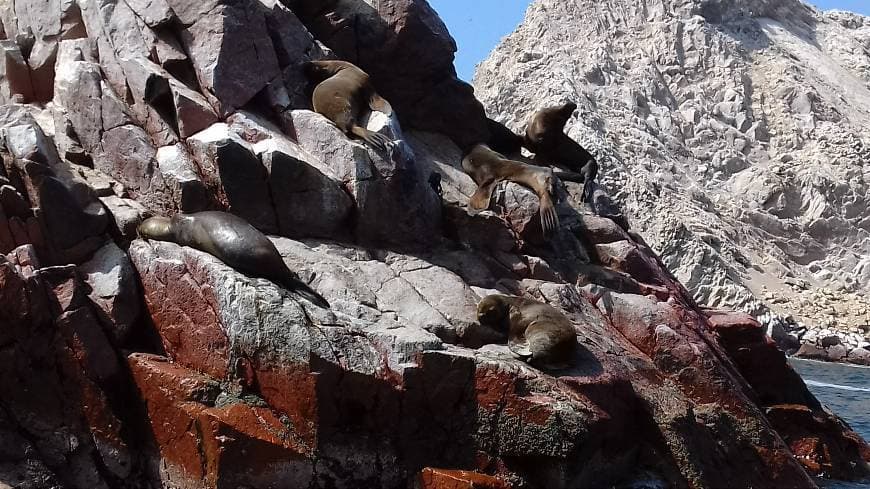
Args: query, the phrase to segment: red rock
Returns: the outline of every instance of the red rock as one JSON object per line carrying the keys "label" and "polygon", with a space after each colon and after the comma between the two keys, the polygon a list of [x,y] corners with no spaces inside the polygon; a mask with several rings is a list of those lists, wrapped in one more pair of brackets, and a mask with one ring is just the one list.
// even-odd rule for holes
{"label": "red rock", "polygon": [[461,470],[449,470],[430,468],[426,468],[421,471],[418,482],[420,489],[512,489],[511,485],[497,478],[478,473]]}
{"label": "red rock", "polygon": [[668,285],[670,281],[666,274],[656,261],[630,241],[621,241],[595,245],[596,254],[600,263],[612,269],[626,273],[641,283],[657,285]]}
{"label": "red rock", "polygon": [[746,314],[725,311],[707,310],[707,314],[721,344],[750,386],[760,406],[765,407],[766,417],[790,447],[799,462],[812,474],[847,479],[863,478],[870,474],[870,466],[853,462],[862,458],[870,462],[870,447],[843,422],[826,411],[809,391],[801,378],[789,365],[785,355],[764,332],[759,323]]}
{"label": "red rock", "polygon": [[199,447],[200,439],[194,427],[196,416],[208,407],[205,403],[213,403],[219,389],[217,383],[210,378],[176,364],[172,364],[165,358],[154,355],[137,353],[129,355],[128,360],[134,382],[145,404],[153,435],[161,456],[169,466],[168,470],[174,477],[200,481],[206,476]]}
{"label": "red rock", "polygon": [[198,430],[202,437],[202,454],[205,459],[206,474],[205,481],[208,488],[239,487],[270,488],[277,480],[289,487],[308,487],[313,477],[313,462],[308,458],[310,449],[298,440],[294,432],[267,408],[257,408],[241,404],[234,404],[223,408],[212,408],[201,411],[197,417]]}
{"label": "red rock", "polygon": [[307,446],[312,447],[316,445],[318,413],[317,378],[307,365],[291,366],[264,366],[256,366],[255,374],[260,393],[267,402],[276,410],[287,415],[296,427],[296,433]]}
{"label": "red rock", "polygon": [[132,354],[128,359],[134,379],[146,406],[157,446],[165,465],[165,476],[208,488],[239,487],[266,488],[278,481],[291,487],[308,487],[312,476],[312,465],[309,459],[310,448],[295,432],[270,409],[238,403],[222,407],[211,407],[220,388],[214,380],[155,355]]}
{"label": "red rock", "polygon": [[[813,409],[805,405],[781,404],[768,407],[766,411],[767,417],[789,445],[795,456],[811,474],[838,479],[855,480],[865,479],[870,473],[870,447],[840,419],[820,409]],[[853,461],[864,459],[864,464]]]}
{"label": "red rock", "polygon": [[160,265],[164,262],[155,262],[153,273],[144,273],[141,262],[137,263],[134,256],[134,265],[140,268],[139,272],[142,279],[146,305],[154,325],[162,340],[165,350],[174,360],[218,379],[226,378],[229,369],[229,345],[215,310],[211,309],[211,301],[208,295],[209,289],[204,289],[188,275],[183,264]]}

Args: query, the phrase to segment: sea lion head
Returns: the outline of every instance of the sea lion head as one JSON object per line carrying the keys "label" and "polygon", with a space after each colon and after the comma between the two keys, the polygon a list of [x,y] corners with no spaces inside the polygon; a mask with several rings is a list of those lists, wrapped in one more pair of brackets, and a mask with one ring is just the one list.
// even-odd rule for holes
{"label": "sea lion head", "polygon": [[567,102],[560,107],[556,112],[553,121],[555,123],[559,126],[560,129],[564,129],[565,125],[572,116],[577,107],[576,103],[572,102]]}
{"label": "sea lion head", "polygon": [[509,306],[502,296],[493,294],[483,298],[478,305],[477,312],[477,317],[478,321],[481,325],[488,326],[500,331],[506,331],[508,328],[509,310]]}
{"label": "sea lion head", "polygon": [[141,238],[162,241],[172,241],[174,238],[174,233],[172,229],[172,223],[170,218],[164,217],[151,217],[142,222],[138,228],[138,233]]}
{"label": "sea lion head", "polygon": [[312,60],[313,61],[307,61],[302,64],[302,68],[305,75],[309,80],[318,83],[332,76],[337,72],[336,67],[336,63]]}

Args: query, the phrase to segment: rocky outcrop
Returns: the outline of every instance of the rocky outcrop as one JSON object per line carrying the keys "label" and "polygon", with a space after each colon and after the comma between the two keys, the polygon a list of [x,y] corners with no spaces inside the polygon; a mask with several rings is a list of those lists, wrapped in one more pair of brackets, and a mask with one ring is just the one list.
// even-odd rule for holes
{"label": "rocky outcrop", "polygon": [[316,38],[332,49],[337,56],[358,65],[370,74],[379,92],[390,101],[405,126],[415,129],[445,134],[463,148],[488,139],[488,131],[483,107],[474,96],[472,87],[457,78],[453,63],[456,45],[440,18],[425,0],[399,0],[387,2],[372,2],[365,0],[290,0],[289,4],[296,9],[305,25]]}
{"label": "rocky outcrop", "polygon": [[[34,104],[9,77],[0,79],[0,94],[19,92],[0,112],[0,385],[0,486],[8,480],[23,487],[212,489],[225,487],[558,488],[640,484],[716,488],[724,479],[745,487],[815,487],[811,474],[856,479],[870,472],[868,445],[810,395],[756,322],[703,310],[641,237],[629,231],[604,190],[596,189],[597,216],[579,203],[580,185],[558,186],[560,231],[548,240],[542,237],[535,194],[514,184],[500,187],[489,210],[470,214],[465,206],[476,185],[461,170],[461,136],[472,138],[481,105],[452,77],[452,40],[424,1],[354,2],[212,2],[79,0],[77,7],[35,4],[16,0],[15,17],[0,15],[14,68],[40,81],[44,65],[27,39],[57,45],[51,103]],[[265,279],[248,277],[203,252],[172,243],[137,240],[136,226],[151,215],[207,209],[231,211],[268,233],[290,269],[328,300],[332,309],[321,309]],[[374,114],[366,124],[395,140],[383,154],[347,137],[308,107],[301,62],[336,53],[352,45],[379,55],[361,60],[400,118]],[[527,295],[563,311],[574,326],[580,347],[570,369],[539,371],[514,356],[502,335],[475,321],[479,298],[495,292]]]}
{"label": "rocky outcrop", "polygon": [[[520,132],[530,112],[573,99],[580,108],[568,124],[568,133],[593,152],[601,165],[601,183],[626,213],[628,218],[700,304],[744,310],[759,319],[784,349],[794,353],[802,342],[826,350],[818,343],[825,337],[839,335],[847,354],[865,358],[868,345],[868,259],[870,252],[867,113],[870,109],[866,17],[844,12],[822,13],[798,0],[655,0],[647,3],[535,0],[522,23],[478,68],[474,84],[491,117]],[[848,358],[837,351],[828,358]]]}

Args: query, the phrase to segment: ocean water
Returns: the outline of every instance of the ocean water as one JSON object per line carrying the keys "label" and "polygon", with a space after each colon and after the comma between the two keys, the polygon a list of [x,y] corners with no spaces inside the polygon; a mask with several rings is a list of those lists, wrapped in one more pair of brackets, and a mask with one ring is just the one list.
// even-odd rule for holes
{"label": "ocean water", "polygon": [[[803,378],[809,389],[819,400],[845,421],[866,440],[870,440],[870,368],[806,360],[790,359],[790,363]],[[820,485],[828,489],[870,489],[870,480],[857,483],[834,481],[819,481]]]}

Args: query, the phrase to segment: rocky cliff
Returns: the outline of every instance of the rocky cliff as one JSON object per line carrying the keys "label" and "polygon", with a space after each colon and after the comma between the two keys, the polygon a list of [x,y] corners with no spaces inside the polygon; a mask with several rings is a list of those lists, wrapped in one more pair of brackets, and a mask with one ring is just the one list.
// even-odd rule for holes
{"label": "rocky cliff", "polygon": [[[460,170],[461,147],[487,136],[483,108],[450,66],[455,44],[426,1],[259,1],[17,0],[2,2],[0,247],[0,487],[41,488],[559,488],[645,484],[678,487],[720,487],[723,480],[744,487],[814,487],[813,476],[855,479],[868,475],[868,445],[814,399],[756,320],[743,314],[700,307],[640,236],[578,204],[576,184],[559,187],[562,230],[548,241],[541,236],[535,195],[513,184],[500,189],[491,210],[472,215],[464,208],[475,184]],[[313,306],[264,279],[245,276],[208,254],[171,243],[137,240],[136,227],[146,216],[204,209],[230,210],[270,235],[288,265],[333,305],[330,311]],[[542,372],[514,357],[500,334],[476,323],[475,306],[481,297],[494,291],[528,295],[559,308],[574,323],[580,348],[570,369]],[[375,114],[367,124],[398,141],[383,155],[347,137],[309,106],[303,61],[340,56],[361,64],[397,111],[397,119]]]}
{"label": "rocky cliff", "polygon": [[801,354],[870,365],[870,167],[866,166],[870,152],[870,19],[846,12],[821,13],[798,0],[719,0],[587,1],[535,0],[520,27],[499,46],[477,71],[475,85],[491,116],[520,131],[530,110],[571,99],[581,106],[568,131],[600,158],[602,184],[627,212],[632,223],[701,304],[745,310],[761,321],[782,347],[794,352],[801,342],[808,344]]}

